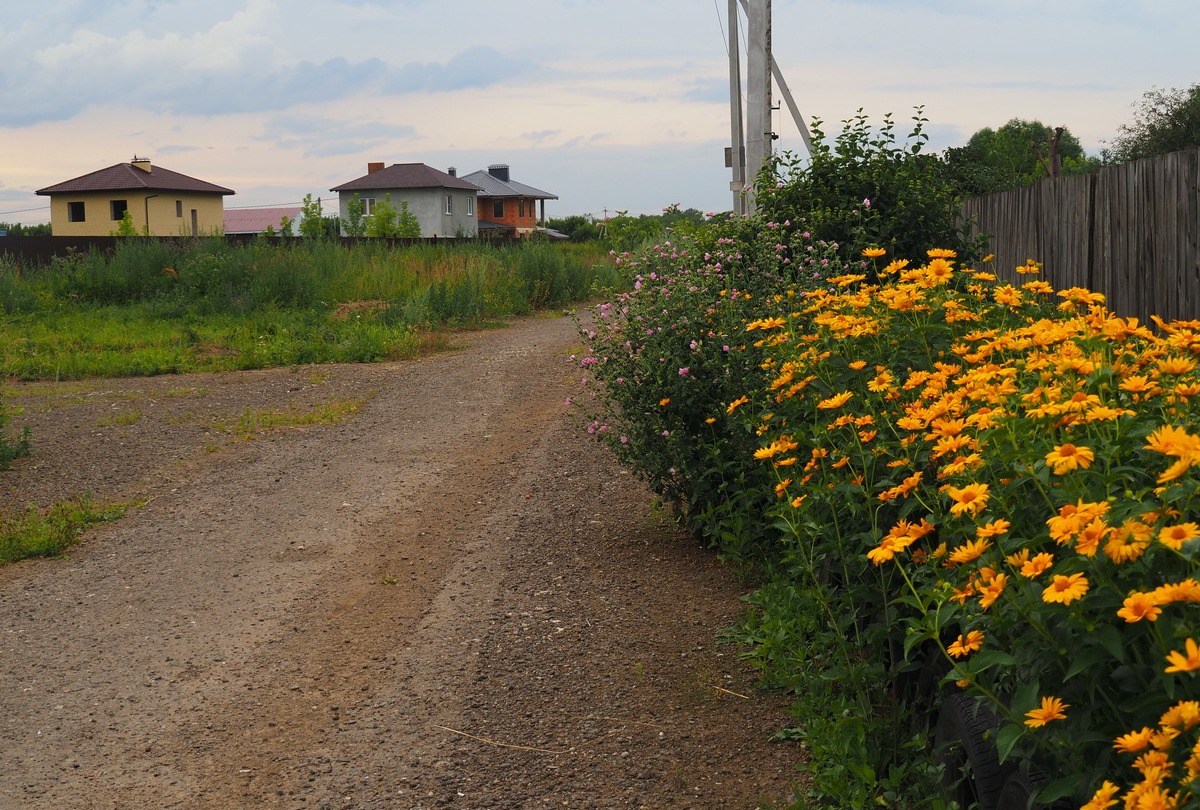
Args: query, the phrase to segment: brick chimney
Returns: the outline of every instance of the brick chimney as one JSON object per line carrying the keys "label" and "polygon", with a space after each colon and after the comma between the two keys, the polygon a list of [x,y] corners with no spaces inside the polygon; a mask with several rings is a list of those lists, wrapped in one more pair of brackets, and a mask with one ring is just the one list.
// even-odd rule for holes
{"label": "brick chimney", "polygon": [[510,178],[509,166],[506,164],[494,164],[488,166],[488,172],[490,175],[503,182],[509,182]]}
{"label": "brick chimney", "polygon": [[135,155],[131,161],[131,165],[135,168],[139,169],[148,173],[152,173],[152,166],[150,158],[139,157]]}
{"label": "brick chimney", "polygon": [[368,175],[382,170],[386,167],[384,162],[369,162],[367,165],[367,169]]}

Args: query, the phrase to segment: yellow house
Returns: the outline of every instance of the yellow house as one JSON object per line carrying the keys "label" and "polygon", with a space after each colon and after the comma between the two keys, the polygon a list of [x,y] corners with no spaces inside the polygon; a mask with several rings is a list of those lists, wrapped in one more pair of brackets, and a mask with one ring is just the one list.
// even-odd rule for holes
{"label": "yellow house", "polygon": [[134,157],[130,163],[122,163],[38,190],[35,194],[49,196],[51,201],[51,230],[55,236],[109,236],[118,229],[124,216],[128,211],[137,233],[154,236],[209,235],[222,233],[224,226],[223,196],[236,193],[229,189],[163,168],[152,166],[150,159]]}

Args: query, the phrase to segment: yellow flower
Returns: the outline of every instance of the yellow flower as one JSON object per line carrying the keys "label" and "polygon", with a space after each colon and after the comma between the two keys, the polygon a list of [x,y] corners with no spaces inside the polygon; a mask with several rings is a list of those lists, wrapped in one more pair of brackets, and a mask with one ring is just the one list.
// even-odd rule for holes
{"label": "yellow flower", "polygon": [[985,483],[971,483],[960,489],[952,486],[947,486],[946,491],[949,496],[955,503],[949,508],[952,515],[968,514],[974,517],[985,508],[989,497],[989,486]]}
{"label": "yellow flower", "polygon": [[1165,584],[1156,588],[1153,594],[1157,603],[1163,605],[1177,602],[1200,603],[1200,582],[1189,577],[1179,582]]}
{"label": "yellow flower", "polygon": [[986,525],[976,527],[976,536],[979,538],[994,537],[1007,532],[1010,526],[1010,522],[1002,519],[987,523]]}
{"label": "yellow flower", "polygon": [[986,538],[976,540],[967,542],[950,553],[948,559],[952,564],[960,565],[971,562],[978,558],[985,551],[990,547],[990,540]]}
{"label": "yellow flower", "polygon": [[717,418],[713,417],[708,417],[710,418],[705,419],[705,424],[711,425],[715,423]]}
{"label": "yellow flower", "polygon": [[887,251],[881,248],[867,248],[862,251],[862,256],[869,258],[877,258],[886,255]]}
{"label": "yellow flower", "polygon": [[671,400],[669,399],[671,398],[662,398],[659,402],[660,407],[661,406],[665,406],[669,404]]}
{"label": "yellow flower", "polygon": [[1195,523],[1190,522],[1172,526],[1165,527],[1158,532],[1158,541],[1166,546],[1178,551],[1185,542],[1200,537],[1200,527]]}
{"label": "yellow flower", "polygon": [[1155,731],[1149,727],[1144,727],[1139,731],[1134,731],[1120,736],[1115,739],[1113,747],[1117,750],[1124,753],[1136,753],[1144,750],[1149,747],[1151,738]]}
{"label": "yellow flower", "polygon": [[1057,697],[1048,696],[1041,699],[1041,706],[1026,713],[1025,725],[1034,728],[1042,727],[1052,721],[1066,719],[1065,708],[1070,706]]}
{"label": "yellow flower", "polygon": [[1200,437],[1189,434],[1185,430],[1168,425],[1164,425],[1149,436],[1145,447],[1165,455],[1177,457],[1183,457],[1200,452]]}
{"label": "yellow flower", "polygon": [[1193,639],[1187,638],[1185,644],[1186,654],[1176,651],[1172,651],[1167,654],[1166,659],[1170,665],[1163,671],[1167,673],[1178,672],[1193,672],[1200,669],[1200,647]]}
{"label": "yellow flower", "polygon": [[736,399],[729,404],[726,409],[726,414],[731,414],[740,406],[749,402],[749,398],[747,396],[743,396]]}
{"label": "yellow flower", "polygon": [[1063,475],[1076,469],[1087,469],[1094,460],[1095,456],[1092,450],[1085,446],[1080,446],[1070,443],[1065,443],[1056,447],[1049,453],[1045,457],[1046,462],[1052,466],[1054,474]]}
{"label": "yellow flower", "polygon": [[952,643],[947,648],[947,653],[951,656],[957,658],[966,656],[971,652],[979,650],[981,647],[985,637],[981,631],[975,630],[971,630],[965,636],[961,635]]}
{"label": "yellow flower", "polygon": [[832,409],[839,408],[851,399],[853,395],[851,391],[844,391],[836,395],[827,399],[823,400],[817,404],[817,409]]}
{"label": "yellow flower", "polygon": [[1145,619],[1149,621],[1156,621],[1162,611],[1152,593],[1138,592],[1134,591],[1124,600],[1122,608],[1117,611],[1117,615],[1124,619],[1127,623],[1133,623]]}
{"label": "yellow flower", "polygon": [[1038,554],[1031,559],[1026,560],[1021,563],[1020,574],[1027,578],[1035,578],[1051,568],[1054,561],[1053,555],[1049,553],[1044,552]]}
{"label": "yellow flower", "polygon": [[770,458],[781,453],[787,452],[799,446],[787,436],[782,436],[766,447],[755,451],[754,456],[757,459],[763,459]]}
{"label": "yellow flower", "polygon": [[989,609],[1004,591],[1007,581],[1007,575],[1002,573],[996,575],[992,580],[981,588],[980,593],[980,605],[985,610]]}
{"label": "yellow flower", "polygon": [[1169,357],[1159,361],[1157,368],[1160,373],[1176,376],[1185,374],[1191,371],[1195,368],[1195,363],[1187,358]]}
{"label": "yellow flower", "polygon": [[1061,603],[1065,605],[1082,597],[1089,590],[1089,583],[1083,572],[1069,575],[1055,575],[1052,581],[1044,590],[1042,596],[1044,602],[1051,603]]}
{"label": "yellow flower", "polygon": [[1104,810],[1117,804],[1116,796],[1119,791],[1119,787],[1115,784],[1109,781],[1105,780],[1102,785],[1085,805],[1081,806],[1080,810]]}
{"label": "yellow flower", "polygon": [[1160,720],[1160,727],[1175,727],[1187,731],[1200,723],[1200,702],[1193,700],[1181,701],[1164,713]]}
{"label": "yellow flower", "polygon": [[928,257],[932,259],[949,259],[956,258],[957,254],[955,250],[940,248],[933,248],[926,251]]}

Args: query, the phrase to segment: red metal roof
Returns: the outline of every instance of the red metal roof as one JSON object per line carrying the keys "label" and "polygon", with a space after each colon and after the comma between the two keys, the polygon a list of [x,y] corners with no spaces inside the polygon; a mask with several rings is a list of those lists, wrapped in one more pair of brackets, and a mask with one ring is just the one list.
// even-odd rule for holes
{"label": "red metal roof", "polygon": [[225,234],[246,233],[263,233],[269,226],[277,232],[281,231],[281,219],[286,216],[297,225],[302,211],[301,207],[268,207],[249,209],[225,209],[224,214],[224,230]]}

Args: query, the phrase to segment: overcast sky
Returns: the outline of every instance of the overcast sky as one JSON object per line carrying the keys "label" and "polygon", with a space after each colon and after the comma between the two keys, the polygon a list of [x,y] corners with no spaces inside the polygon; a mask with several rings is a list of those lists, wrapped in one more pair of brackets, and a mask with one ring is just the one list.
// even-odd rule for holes
{"label": "overcast sky", "polygon": [[[725,0],[539,0],[519,4],[482,0],[157,0],[0,0],[0,222],[49,222],[48,200],[34,190],[142,155],[169,169],[234,189],[226,207],[295,204],[307,193],[330,199],[329,188],[365,174],[367,161],[420,162],[465,174],[494,163],[509,163],[514,179],[558,195],[547,214],[656,213],[673,202],[711,212],[732,206],[722,151],[729,141]],[[773,0],[774,54],[804,116],[824,119],[828,132],[861,107],[875,121],[890,111],[906,130],[914,107],[923,104],[934,149],[963,144],[974,131],[1018,117],[1068,127],[1092,153],[1113,138],[1145,91],[1200,83],[1200,2],[1189,0]],[[786,110],[776,114],[777,148],[803,152],[800,138]]]}

